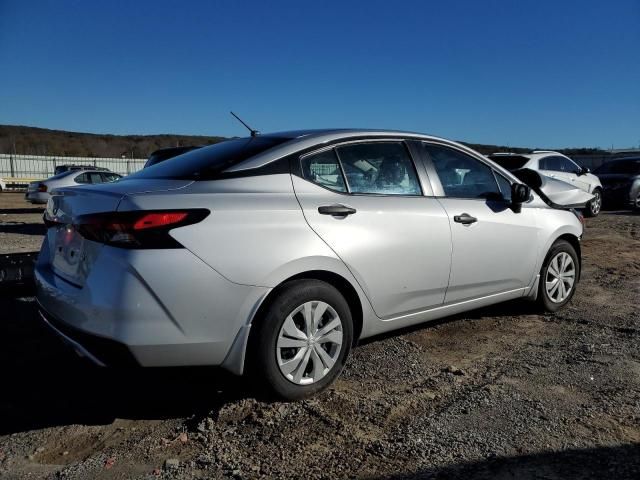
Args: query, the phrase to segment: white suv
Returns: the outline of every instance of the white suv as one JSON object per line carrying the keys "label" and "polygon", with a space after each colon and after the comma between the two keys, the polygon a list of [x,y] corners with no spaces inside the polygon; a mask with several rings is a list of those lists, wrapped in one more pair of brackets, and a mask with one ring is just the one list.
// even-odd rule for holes
{"label": "white suv", "polygon": [[593,199],[585,205],[585,216],[594,217],[600,213],[602,202],[602,186],[598,177],[590,173],[590,169],[581,167],[565,155],[554,151],[535,151],[529,154],[499,153],[491,154],[489,158],[503,167],[511,171],[525,168],[537,171],[543,175],[570,183],[576,187],[593,195]]}

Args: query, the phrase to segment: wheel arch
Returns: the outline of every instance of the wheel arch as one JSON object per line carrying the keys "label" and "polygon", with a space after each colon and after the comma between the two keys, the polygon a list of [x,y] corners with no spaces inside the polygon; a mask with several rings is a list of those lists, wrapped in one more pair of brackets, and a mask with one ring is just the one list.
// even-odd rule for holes
{"label": "wheel arch", "polygon": [[[576,252],[578,259],[579,267],[578,272],[578,276],[577,280],[579,281],[581,276],[582,270],[582,260],[581,245],[580,240],[577,236],[570,233],[564,233],[554,240],[550,247],[554,245],[557,241],[561,240],[565,240],[573,247]],[[548,253],[548,250],[546,255],[545,253],[545,258]]]}
{"label": "wheel arch", "polygon": [[362,334],[363,322],[363,305],[356,289],[349,280],[337,273],[325,270],[309,270],[293,275],[283,280],[275,287],[270,291],[257,310],[251,321],[252,324],[263,316],[279,293],[285,288],[286,284],[292,281],[304,279],[323,281],[333,286],[343,295],[349,306],[351,312],[354,330],[354,345]]}
{"label": "wheel arch", "polygon": [[578,276],[577,280],[579,281],[582,274],[582,248],[580,244],[580,239],[575,235],[571,233],[564,233],[553,240],[547,249],[544,255],[544,258],[547,258],[551,249],[559,240],[564,240],[570,244],[573,248],[575,250],[578,257]]}
{"label": "wheel arch", "polygon": [[257,340],[256,333],[257,329],[252,327],[263,318],[266,312],[278,295],[288,283],[294,280],[306,279],[321,280],[335,287],[344,297],[347,302],[351,312],[354,330],[353,342],[355,346],[363,330],[364,318],[364,312],[362,302],[357,290],[344,276],[327,270],[309,270],[295,274],[283,280],[270,291],[262,301],[247,325],[242,328],[232,346],[222,366],[233,373],[240,375],[245,371],[246,367],[251,365],[252,359],[252,352],[255,351],[254,345]]}

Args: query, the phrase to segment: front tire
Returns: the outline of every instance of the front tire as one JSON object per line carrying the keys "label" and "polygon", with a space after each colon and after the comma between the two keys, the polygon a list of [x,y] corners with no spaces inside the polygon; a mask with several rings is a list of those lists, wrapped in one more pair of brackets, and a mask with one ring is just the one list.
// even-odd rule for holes
{"label": "front tire", "polygon": [[592,192],[594,197],[586,206],[583,214],[587,217],[596,217],[600,213],[602,206],[603,197],[602,196],[602,189],[597,188]]}
{"label": "front tire", "polygon": [[541,307],[548,312],[553,312],[557,311],[563,307],[570,301],[574,294],[580,274],[580,265],[578,257],[574,248],[570,243],[565,240],[558,240],[553,245],[546,256],[541,272],[539,285],[538,300]]}
{"label": "front tire", "polygon": [[353,339],[353,327],[351,314],[348,304],[339,291],[325,282],[317,280],[301,279],[286,283],[270,305],[262,318],[258,320],[252,335],[253,371],[270,392],[285,400],[297,400],[309,397],[327,388],[340,374],[348,356]]}
{"label": "front tire", "polygon": [[632,205],[632,210],[637,213],[640,212],[640,192],[637,193]]}

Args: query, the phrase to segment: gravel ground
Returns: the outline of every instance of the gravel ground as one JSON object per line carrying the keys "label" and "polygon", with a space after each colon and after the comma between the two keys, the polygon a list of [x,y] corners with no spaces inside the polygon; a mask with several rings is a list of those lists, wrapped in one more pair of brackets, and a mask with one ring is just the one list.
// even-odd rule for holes
{"label": "gravel ground", "polygon": [[40,249],[44,226],[42,220],[45,205],[30,204],[24,200],[24,193],[2,192],[0,196],[0,254],[36,251]]}
{"label": "gravel ground", "polygon": [[[589,221],[583,245],[584,269],[579,289],[571,304],[556,315],[537,315],[528,303],[513,302],[477,311],[366,342],[354,350],[344,374],[331,390],[313,399],[296,403],[277,403],[267,401],[245,381],[215,369],[167,369],[116,371],[94,368],[72,354],[38,323],[35,304],[28,290],[5,292],[0,298],[0,360],[4,366],[0,402],[0,477],[5,478],[395,478],[480,478],[485,479],[640,478],[640,217],[626,212],[607,212]],[[5,194],[0,197],[0,248],[16,251],[39,245],[40,211],[18,203],[5,208]],[[28,212],[3,214],[2,210],[28,208]],[[22,229],[11,226],[25,221]]]}

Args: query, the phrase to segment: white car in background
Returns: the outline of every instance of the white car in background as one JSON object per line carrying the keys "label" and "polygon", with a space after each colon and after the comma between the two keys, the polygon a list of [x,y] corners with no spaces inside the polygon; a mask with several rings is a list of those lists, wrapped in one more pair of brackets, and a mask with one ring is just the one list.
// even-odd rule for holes
{"label": "white car in background", "polygon": [[28,189],[25,197],[30,203],[46,204],[50,197],[50,194],[53,189],[63,187],[69,187],[77,185],[85,185],[107,183],[119,180],[122,176],[113,172],[102,170],[69,170],[51,177],[47,180],[32,182],[28,185]]}
{"label": "white car in background", "polygon": [[512,172],[521,169],[529,169],[537,171],[541,174],[570,184],[592,195],[593,199],[585,206],[584,212],[585,216],[594,217],[599,214],[602,206],[602,185],[598,177],[590,173],[589,169],[581,167],[565,155],[554,151],[536,151],[527,154],[505,153],[495,153],[487,156],[493,161]]}
{"label": "white car in background", "polygon": [[6,185],[5,181],[1,178],[0,179],[0,193],[6,190]]}

